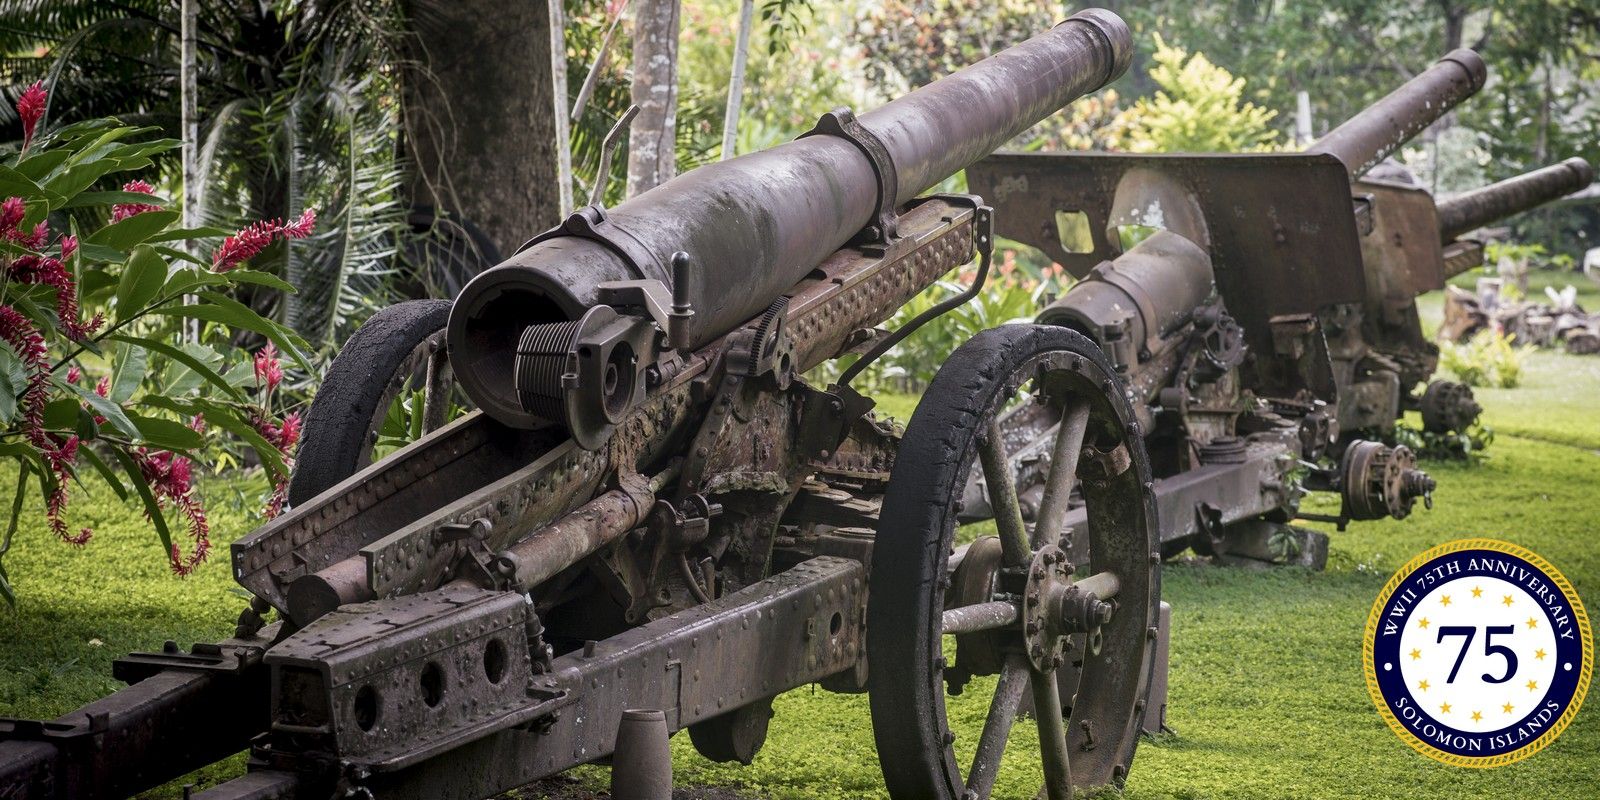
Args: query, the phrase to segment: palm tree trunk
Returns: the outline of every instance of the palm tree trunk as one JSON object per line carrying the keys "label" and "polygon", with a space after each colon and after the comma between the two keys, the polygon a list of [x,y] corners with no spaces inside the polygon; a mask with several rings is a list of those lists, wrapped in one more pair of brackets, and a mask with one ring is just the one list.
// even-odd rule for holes
{"label": "palm tree trunk", "polygon": [[501,0],[410,0],[407,4],[414,51],[414,65],[406,72],[404,105],[406,149],[415,170],[410,192],[414,204],[478,227],[502,254],[508,254],[528,238],[558,222],[561,214],[554,102],[550,5],[542,2],[505,2]]}

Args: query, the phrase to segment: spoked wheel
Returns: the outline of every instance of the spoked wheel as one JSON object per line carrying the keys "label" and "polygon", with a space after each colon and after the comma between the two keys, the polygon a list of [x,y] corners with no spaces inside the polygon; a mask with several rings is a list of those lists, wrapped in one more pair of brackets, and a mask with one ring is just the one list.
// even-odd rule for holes
{"label": "spoked wheel", "polygon": [[[868,635],[870,699],[877,750],[889,793],[896,800],[979,800],[992,796],[1004,760],[1009,795],[1067,798],[1076,787],[1121,785],[1132,759],[1144,713],[1143,696],[1153,668],[1159,597],[1159,549],[1149,465],[1122,385],[1098,347],[1076,332],[1053,326],[1014,325],[982,332],[956,351],[939,371],[908,424],[885,498],[871,569]],[[1023,390],[1062,418],[1034,531],[1023,524],[999,417]],[[999,535],[970,546],[953,576],[949,570],[962,492],[975,462],[982,465]],[[1069,495],[1076,480],[1087,505],[1088,533],[1077,542],[1063,535]],[[1017,715],[1033,708],[1039,744],[1020,731],[1008,748]],[[981,675],[947,710],[946,692],[960,692],[969,674]]]}
{"label": "spoked wheel", "polygon": [[[413,300],[386,307],[369,318],[340,350],[318,389],[306,419],[288,495],[291,506],[309,500],[370,464],[387,421],[410,435],[430,432],[448,421],[454,384],[443,339],[452,302],[445,300]],[[405,395],[422,402],[396,404]]]}

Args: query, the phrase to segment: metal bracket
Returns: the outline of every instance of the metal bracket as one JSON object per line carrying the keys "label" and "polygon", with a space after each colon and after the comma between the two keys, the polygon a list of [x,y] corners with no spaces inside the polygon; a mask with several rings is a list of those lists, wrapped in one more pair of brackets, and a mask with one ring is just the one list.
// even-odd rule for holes
{"label": "metal bracket", "polygon": [[894,207],[898,188],[898,176],[893,160],[886,147],[877,135],[860,123],[852,111],[846,107],[840,107],[821,116],[815,127],[798,138],[820,135],[834,136],[848,141],[864,154],[870,163],[878,183],[878,196],[873,223],[860,233],[858,243],[886,243],[897,236],[897,215]]}

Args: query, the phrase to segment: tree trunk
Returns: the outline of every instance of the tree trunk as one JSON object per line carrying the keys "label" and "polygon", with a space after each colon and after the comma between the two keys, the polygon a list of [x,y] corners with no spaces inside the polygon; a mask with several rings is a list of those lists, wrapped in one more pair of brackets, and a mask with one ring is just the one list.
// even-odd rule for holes
{"label": "tree trunk", "polygon": [[559,223],[558,158],[553,108],[552,37],[548,3],[526,0],[508,3],[501,0],[451,0],[443,3],[415,0],[408,5],[415,62],[405,76],[404,116],[407,154],[415,161],[410,194],[414,205],[480,229],[503,257],[535,234]]}
{"label": "tree trunk", "polygon": [[677,50],[679,23],[679,0],[641,0],[636,3],[633,42],[633,79],[631,91],[632,102],[641,108],[630,128],[629,147],[628,196],[635,196],[675,176],[675,128],[677,89]]}

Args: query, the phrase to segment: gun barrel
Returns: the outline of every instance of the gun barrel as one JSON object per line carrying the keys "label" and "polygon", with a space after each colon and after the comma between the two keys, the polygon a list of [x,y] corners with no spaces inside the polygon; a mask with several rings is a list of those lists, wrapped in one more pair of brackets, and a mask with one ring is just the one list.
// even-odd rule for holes
{"label": "gun barrel", "polygon": [[1487,69],[1481,57],[1471,49],[1454,50],[1424,71],[1318,140],[1306,152],[1332,154],[1346,166],[1352,180],[1361,176],[1462,101],[1482,88],[1487,77]]}
{"label": "gun barrel", "polygon": [[1130,31],[1116,14],[1094,9],[1077,13],[1057,27],[852,120],[841,114],[809,135],[767,150],[700,167],[610,209],[586,208],[505,262],[480,274],[457,296],[447,333],[453,369],[479,407],[504,424],[528,428],[541,421],[518,403],[513,366],[518,338],[530,324],[573,321],[601,301],[601,283],[654,278],[671,288],[673,254],[686,252],[696,274],[687,293],[694,309],[688,341],[697,348],[749,321],[875,220],[879,208],[896,208],[983,156],[1078,97],[1101,87],[1125,72],[1133,52]]}
{"label": "gun barrel", "polygon": [[1594,179],[1594,172],[1587,160],[1574,158],[1460,194],[1437,204],[1441,241],[1446,244],[1466,233],[1493,222],[1559,198],[1588,186]]}

